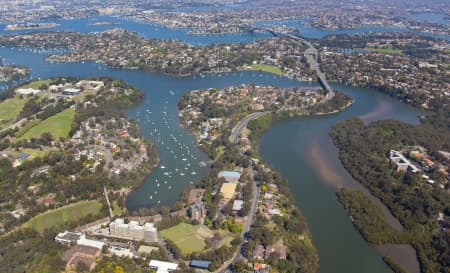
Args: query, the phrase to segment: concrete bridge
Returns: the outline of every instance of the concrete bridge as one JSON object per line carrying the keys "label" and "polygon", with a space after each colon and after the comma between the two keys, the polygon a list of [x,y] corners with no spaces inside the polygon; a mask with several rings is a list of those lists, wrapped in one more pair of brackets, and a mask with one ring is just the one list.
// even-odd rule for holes
{"label": "concrete bridge", "polygon": [[284,37],[289,39],[297,43],[306,45],[308,47],[305,52],[305,56],[308,63],[311,69],[315,71],[319,82],[322,86],[327,92],[327,100],[331,99],[335,94],[334,90],[330,86],[325,76],[320,69],[320,66],[318,62],[318,51],[310,42],[299,36],[291,34],[285,33],[279,33],[269,29],[261,27],[257,27],[253,28],[249,28],[248,31],[263,31],[271,34],[276,37]]}

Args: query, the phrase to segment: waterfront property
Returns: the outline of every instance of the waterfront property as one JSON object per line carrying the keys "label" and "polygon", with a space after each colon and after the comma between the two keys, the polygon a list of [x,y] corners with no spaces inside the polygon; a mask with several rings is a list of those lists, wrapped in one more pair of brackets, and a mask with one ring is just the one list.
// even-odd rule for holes
{"label": "waterfront property", "polygon": [[389,153],[389,158],[391,163],[396,165],[396,170],[399,171],[409,171],[414,172],[412,173],[418,172],[418,168],[414,165],[407,159],[405,157],[401,152],[393,150],[392,149]]}
{"label": "waterfront property", "polygon": [[140,225],[138,221],[130,221],[129,223],[125,223],[124,219],[118,218],[109,224],[110,235],[114,237],[139,241],[142,240],[148,242],[157,242],[157,228],[151,223],[144,223],[144,225]]}
{"label": "waterfront property", "polygon": [[[347,268],[349,264],[355,264],[354,268],[361,266],[361,264],[358,264],[357,260],[364,260],[362,259],[357,259],[350,261],[345,259],[347,258],[344,257],[340,257],[335,259],[336,260],[342,261],[342,265],[343,266],[339,267],[339,265],[333,264],[332,260],[331,263],[329,258],[328,261],[326,257],[330,257],[333,255],[323,255],[325,256],[324,261],[325,266],[331,264],[334,270],[336,268]],[[356,241],[357,243],[359,239],[355,239],[355,237],[347,236],[348,234],[348,228],[340,226],[339,225],[341,219],[335,219],[338,224],[339,227],[335,229],[340,233],[338,234],[343,234],[342,238],[346,240],[345,244],[331,244],[334,246],[342,245],[346,245],[347,241],[350,245],[355,242]],[[349,249],[355,250],[356,252],[351,251],[356,255],[349,255],[353,258],[354,257],[363,257],[365,258],[370,257],[368,258],[374,257],[378,260],[378,256],[372,253],[368,253],[364,251],[364,247],[361,251],[360,243],[357,248],[353,248],[349,247]],[[211,79],[208,79],[206,84],[204,85],[212,84],[210,85],[215,84],[221,80],[217,77],[211,77]],[[321,126],[320,125],[312,124],[308,124],[308,128],[314,129],[315,134],[319,131],[323,133],[324,130],[317,130],[317,127]],[[257,77],[253,79],[249,77],[248,80],[254,80],[264,82],[267,77],[263,74],[264,76],[259,79]],[[312,171],[312,167],[311,170],[308,169],[304,171],[302,170],[301,175],[307,177]],[[363,113],[359,109],[355,110],[353,109],[349,112],[352,114],[357,115]],[[304,199],[302,195],[302,198],[297,198],[302,201],[302,205],[304,203],[308,204],[309,201],[307,197],[307,195]],[[231,76],[222,75],[223,79],[227,79],[228,81],[227,83],[228,85],[232,78]],[[317,215],[317,213],[310,213],[311,217],[321,217],[321,215]],[[142,76],[142,81],[146,84],[148,84],[147,78],[143,77]],[[147,103],[143,106],[138,110],[142,110],[146,108],[144,107],[149,107]],[[185,91],[186,87],[186,84],[187,83],[183,82],[183,88],[179,88]],[[374,268],[372,272],[383,272],[381,271],[376,269],[379,269],[375,267]],[[364,104],[364,101],[360,100],[356,100],[358,101],[358,105]],[[283,149],[284,156],[288,156],[289,153],[284,150]],[[300,140],[299,139],[298,134],[291,134],[296,136],[296,141]],[[314,189],[318,190],[316,185],[312,185],[311,188]],[[323,215],[329,220],[328,213],[325,213]],[[299,178],[294,176],[295,177],[292,177],[294,181],[300,181],[296,178]],[[321,181],[315,181],[317,185],[321,185]],[[366,92],[362,91],[364,90],[359,90],[363,95],[368,92]],[[329,205],[326,200],[322,200],[324,204],[325,204]],[[308,189],[303,189],[303,186],[301,190],[307,192]],[[333,242],[333,240],[331,240],[325,239],[325,241]],[[294,162],[298,162],[298,160],[288,160]],[[246,77],[251,74],[244,74],[244,77]],[[365,107],[363,108],[370,109],[372,108],[371,107]],[[277,162],[283,162],[282,158]],[[292,166],[291,170],[295,170],[295,165],[293,168]],[[129,80],[131,81],[138,82],[133,79]],[[355,272],[350,269],[348,272]],[[326,119],[327,121],[332,119],[333,118],[328,119],[327,117]],[[277,143],[282,143],[282,141],[277,141]],[[322,235],[316,235],[317,237],[321,237]],[[283,136],[290,135],[288,134],[283,134]],[[324,271],[327,272],[333,272],[332,270],[330,271]],[[148,199],[148,195],[144,197]],[[171,81],[175,82],[176,81],[171,79]],[[372,101],[378,101],[374,99],[373,99]],[[307,145],[305,145],[305,147],[310,147]],[[296,193],[295,188],[293,191]],[[316,137],[317,140],[320,137]],[[292,152],[292,149],[288,151]],[[338,213],[334,214],[338,216]],[[210,81],[214,83],[209,83]],[[131,114],[129,115],[133,115],[135,114]],[[320,231],[318,231],[319,233],[320,234]],[[368,268],[364,268],[367,269],[368,271]],[[372,106],[372,104],[369,105]],[[307,166],[307,164],[304,165]],[[320,230],[320,228],[317,229]],[[154,96],[157,97],[159,96]],[[360,98],[359,96],[358,99]],[[402,117],[405,118],[407,117]],[[281,167],[280,170],[282,169]],[[303,179],[302,182],[303,184]],[[335,201],[334,199],[333,202]],[[314,232],[314,227],[313,230]]]}

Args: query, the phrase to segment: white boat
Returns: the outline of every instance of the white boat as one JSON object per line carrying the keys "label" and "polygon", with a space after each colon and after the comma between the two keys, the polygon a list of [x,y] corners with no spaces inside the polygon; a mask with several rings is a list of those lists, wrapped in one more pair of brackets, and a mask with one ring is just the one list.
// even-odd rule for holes
{"label": "white boat", "polygon": [[165,169],[166,167],[163,165],[161,165],[161,169]]}

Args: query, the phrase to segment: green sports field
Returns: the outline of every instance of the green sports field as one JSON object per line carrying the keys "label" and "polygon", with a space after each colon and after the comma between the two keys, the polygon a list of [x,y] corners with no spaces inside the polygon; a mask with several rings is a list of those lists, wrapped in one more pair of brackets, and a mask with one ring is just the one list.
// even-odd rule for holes
{"label": "green sports field", "polygon": [[23,134],[19,139],[24,139],[39,138],[43,133],[48,132],[52,134],[55,139],[59,139],[60,137],[67,138],[71,129],[71,126],[75,116],[75,110],[69,108],[38,123]]}
{"label": "green sports field", "polygon": [[210,238],[213,234],[207,227],[199,225],[192,225],[184,223],[181,223],[177,225],[167,229],[161,231],[160,233],[163,237],[172,241],[179,247],[183,255],[189,254],[193,252],[199,252],[205,249],[206,246],[204,238]]}
{"label": "green sports field", "polygon": [[388,54],[397,55],[402,54],[402,51],[398,49],[396,49],[391,45],[387,46],[389,47],[383,48],[366,48],[364,49],[373,52],[375,52],[384,54]]}
{"label": "green sports field", "polygon": [[102,206],[100,202],[96,200],[89,201],[82,201],[72,204],[53,210],[40,214],[34,217],[23,225],[34,229],[37,231],[42,233],[45,229],[61,225],[68,222],[76,221],[90,214],[95,215],[99,214]]}
{"label": "green sports field", "polygon": [[259,70],[265,72],[272,73],[278,75],[282,75],[284,74],[282,70],[278,67],[276,66],[264,64],[252,64],[251,66],[253,70]]}
{"label": "green sports field", "polygon": [[30,88],[37,89],[41,87],[43,85],[49,85],[51,82],[50,78],[45,80],[39,80],[31,82],[25,85],[20,87],[21,88]]}
{"label": "green sports field", "polygon": [[27,99],[14,98],[10,98],[0,103],[0,128],[14,123],[14,121],[17,116],[22,110],[24,105],[27,101]]}

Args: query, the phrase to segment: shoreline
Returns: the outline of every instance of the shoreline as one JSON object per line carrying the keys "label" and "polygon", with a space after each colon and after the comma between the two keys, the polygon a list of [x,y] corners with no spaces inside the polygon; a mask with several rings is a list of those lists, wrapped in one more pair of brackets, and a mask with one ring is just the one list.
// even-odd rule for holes
{"label": "shoreline", "polygon": [[[335,169],[339,166],[331,166],[330,162],[320,149],[320,148],[316,142],[310,150],[310,157],[315,169],[326,184],[333,188],[336,193],[343,188],[351,190],[355,190],[363,192],[368,199],[370,200],[382,210],[386,220],[393,229],[397,231],[404,231],[405,229],[398,219],[394,216],[388,207],[378,198],[371,193],[369,189],[354,179],[341,164],[341,166],[344,170],[346,175],[342,175]],[[399,264],[403,267],[408,269],[409,273],[420,273],[420,266],[417,257],[417,250],[410,244],[391,244],[377,245],[370,243],[365,239],[363,240],[377,250],[382,256],[388,256],[395,260]],[[361,233],[352,221],[352,225],[358,232],[362,237]],[[348,216],[348,211],[343,208],[341,203],[339,203]],[[333,146],[337,154],[337,148]],[[400,253],[394,250],[402,250]],[[340,158],[338,163],[342,164]],[[404,250],[408,254],[404,254]]]}
{"label": "shoreline", "polygon": [[[417,257],[417,251],[412,245],[408,244],[384,244],[382,245],[373,245],[378,252],[384,256],[382,257],[388,257],[392,259],[396,262],[403,268],[409,272],[407,273],[421,273],[420,266]],[[415,259],[411,259],[411,257],[415,257]]]}
{"label": "shoreline", "polygon": [[[330,172],[329,171],[323,172],[327,169],[332,171],[334,167],[328,168],[326,167],[322,168],[318,167],[322,170],[316,170],[329,186],[333,187],[336,193],[337,193],[340,188],[345,188],[353,190],[359,190],[365,193],[368,198],[381,208],[390,226],[396,230],[403,231],[404,229],[398,219],[394,217],[389,209],[379,199],[372,195],[367,188],[352,178],[353,182],[349,184],[346,179],[341,177],[340,181],[336,185],[335,177],[340,175],[334,171]],[[375,245],[363,240],[377,250],[383,257],[386,256],[391,257],[403,267],[405,267],[411,273],[420,273],[420,266],[417,257],[417,252],[413,246],[409,244],[395,244]],[[325,113],[318,113],[310,115],[293,116],[296,117],[319,116],[336,114],[344,110],[354,104],[354,99],[345,106],[340,108],[341,109]],[[252,150],[255,146],[259,148],[259,141],[263,133],[273,127],[276,123],[291,119],[290,118],[272,121],[268,128],[265,129],[256,139],[257,146],[252,141]],[[321,164],[327,161],[325,156],[311,160],[316,162],[321,161]],[[260,156],[259,149],[257,148],[256,152],[258,156]],[[359,234],[360,234],[359,230],[352,224]],[[311,151],[311,155],[318,154]],[[398,250],[403,250],[399,254]],[[348,172],[345,170],[348,175]]]}
{"label": "shoreline", "polygon": [[[115,113],[129,122],[132,126],[136,126],[139,130],[137,134],[141,140],[147,152],[147,160],[141,164],[135,166],[135,170],[127,172],[125,176],[119,176],[118,179],[127,183],[127,185],[120,188],[112,188],[108,186],[108,191],[115,192],[120,192],[120,195],[127,199],[130,192],[141,186],[147,176],[151,174],[160,163],[160,159],[155,146],[151,139],[148,138],[141,134],[139,123],[127,115],[126,111],[130,108],[135,106],[143,101],[145,97],[145,93],[124,81],[118,79],[114,77],[105,76],[81,77],[74,77],[68,76],[67,79],[76,80],[95,80],[118,81],[125,84],[137,94],[137,100],[129,100],[118,105]],[[64,207],[70,206],[82,201],[97,200],[103,202],[103,197],[91,199],[82,199],[65,203],[60,206],[35,214],[28,220],[19,224],[11,230],[1,235],[0,236],[3,236],[13,231],[22,229],[26,227],[27,222],[36,217]],[[3,92],[7,98],[16,94],[14,90],[22,86],[38,81],[32,79],[11,87]],[[61,76],[59,77],[50,77],[45,79],[52,80],[57,80],[65,78]],[[115,103],[115,100],[110,100],[105,104],[111,104]],[[106,164],[102,170],[103,171],[108,170]],[[122,207],[124,212],[128,211],[126,207]],[[109,173],[108,177],[110,180],[113,175]]]}
{"label": "shoreline", "polygon": [[330,186],[337,192],[342,188],[353,190],[357,190],[361,191],[366,194],[368,198],[382,209],[386,219],[392,228],[399,231],[405,230],[397,218],[395,218],[387,206],[382,203],[380,199],[371,194],[368,188],[358,182],[347,172],[345,168],[341,165],[344,170],[346,175],[342,175],[335,169],[339,166],[332,166],[331,162],[327,158],[320,149],[320,147],[316,141],[310,149],[309,156],[314,167],[320,177]]}
{"label": "shoreline", "polygon": [[54,23],[39,23],[35,26],[32,25],[28,26],[25,24],[18,24],[8,25],[3,29],[6,31],[18,31],[29,30],[46,29],[58,27],[60,26],[60,24]]}
{"label": "shoreline", "polygon": [[[314,112],[314,106],[322,104],[322,102],[319,102],[310,109],[308,109],[308,113],[297,111],[291,111],[287,110],[278,112],[271,111],[267,113],[276,118],[271,120],[269,127],[270,128],[277,122],[290,119],[294,117],[305,117],[318,115],[325,114],[330,114],[338,113],[350,107],[354,103],[354,99],[350,98],[351,100],[347,101],[345,105],[342,106],[337,109],[327,112],[322,113],[320,112]],[[249,127],[250,123],[255,122],[268,115],[263,115],[254,120],[252,120],[247,124],[246,128],[250,130],[249,139],[252,138],[252,135],[257,134],[256,141],[250,140],[250,151],[256,151],[253,156],[259,159],[259,163],[261,163],[266,166],[270,166],[265,161],[261,159],[261,156],[258,150],[259,144],[259,140],[261,136],[260,132],[256,132],[252,131]],[[303,215],[299,207],[296,203],[295,197],[289,194],[285,196],[290,204]],[[183,122],[181,122],[181,125],[188,130],[193,135],[196,140],[197,144],[201,142],[200,141],[199,134],[192,130]],[[312,242],[312,233],[308,226],[307,233],[308,235],[315,253],[318,255],[317,249]],[[275,173],[281,175],[275,168],[269,168]],[[307,227],[309,223],[305,217],[305,223]],[[203,146],[200,149],[206,153]],[[319,260],[319,269],[320,267],[320,257],[317,256]],[[287,180],[287,184],[289,188],[289,183]],[[327,100],[325,103],[329,101]]]}

